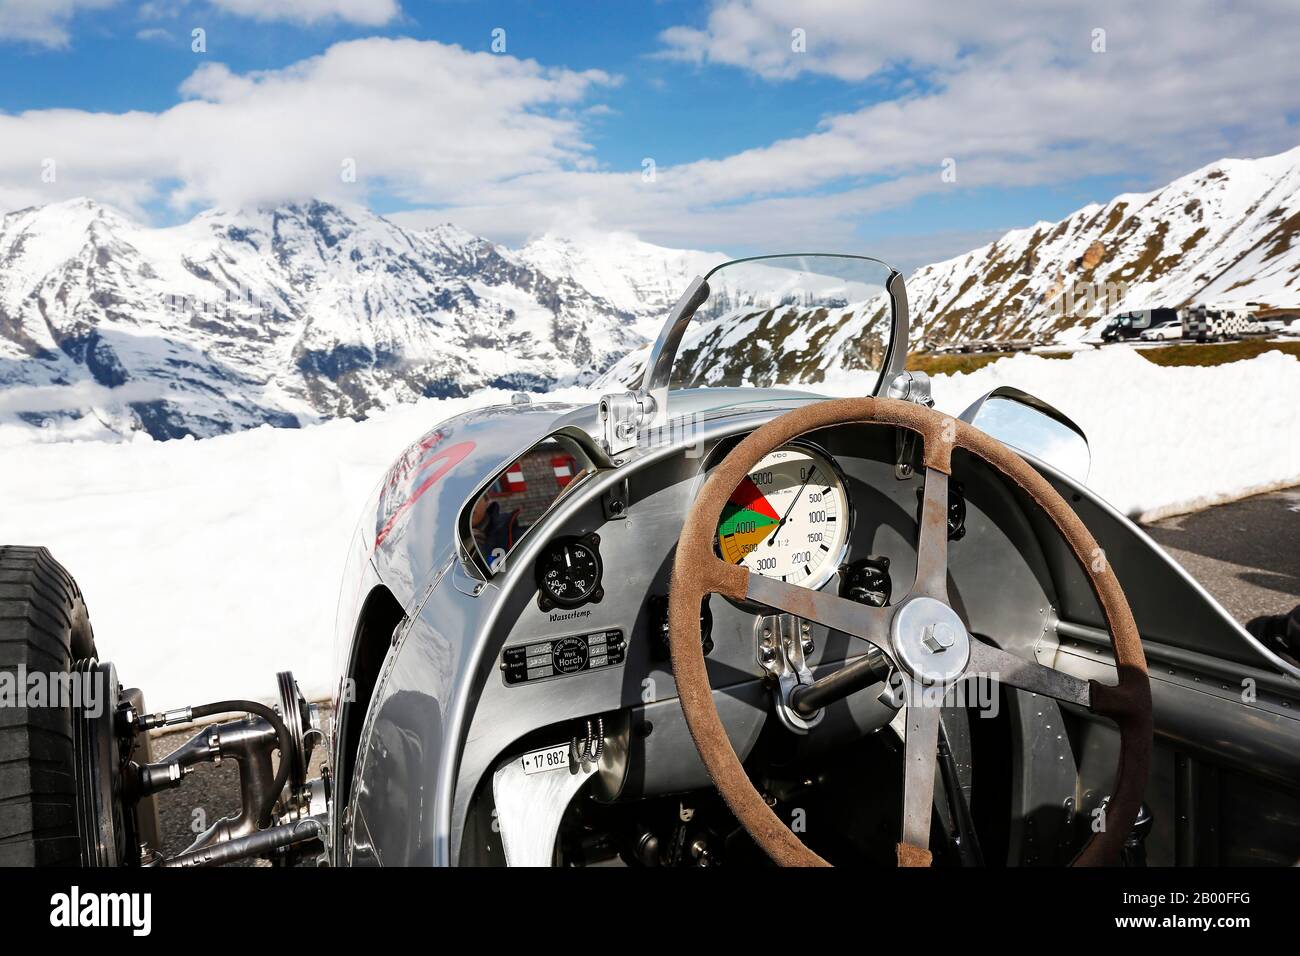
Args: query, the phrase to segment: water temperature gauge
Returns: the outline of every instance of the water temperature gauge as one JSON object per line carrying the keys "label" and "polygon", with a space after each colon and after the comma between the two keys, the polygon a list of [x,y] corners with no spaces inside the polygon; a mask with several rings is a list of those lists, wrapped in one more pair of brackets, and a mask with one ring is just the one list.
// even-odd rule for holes
{"label": "water temperature gauge", "polygon": [[601,581],[603,568],[599,553],[599,537],[595,534],[580,537],[559,537],[549,545],[538,560],[536,566],[536,575],[539,592],[538,604],[544,612],[556,608],[572,609],[587,603],[599,602],[603,596]]}

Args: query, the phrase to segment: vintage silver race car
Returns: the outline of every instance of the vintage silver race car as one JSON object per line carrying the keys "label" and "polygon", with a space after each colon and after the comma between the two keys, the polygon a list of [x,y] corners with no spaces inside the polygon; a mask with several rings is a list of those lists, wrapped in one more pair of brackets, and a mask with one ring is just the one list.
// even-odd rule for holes
{"label": "vintage silver race car", "polygon": [[[597,405],[515,402],[451,417],[412,442],[378,483],[351,543],[337,610],[337,692],[327,721],[282,673],[277,706],[230,700],[153,714],[99,657],[76,584],[43,548],[3,548],[0,560],[0,664],[105,683],[114,704],[95,714],[80,705],[0,711],[0,863],[195,866],[255,857],[345,865],[588,865],[689,866],[761,864],[1294,864],[1300,857],[1300,675],[1285,628],[1274,641],[1247,632],[1135,525],[1088,490],[1088,441],[1067,416],[1025,392],[1000,387],[954,418],[934,410],[926,376],[905,371],[909,321],[903,277],[877,260],[851,256],[781,256],[728,262],[691,284],[643,361],[626,361]],[[165,855],[157,838],[155,794],[184,784],[195,764],[228,758],[240,763],[242,810],[210,826],[186,852]],[[149,755],[152,730],[219,717],[164,760]],[[827,399],[817,389],[848,381],[862,397]],[[313,749],[328,742],[327,770],[309,777]]]}

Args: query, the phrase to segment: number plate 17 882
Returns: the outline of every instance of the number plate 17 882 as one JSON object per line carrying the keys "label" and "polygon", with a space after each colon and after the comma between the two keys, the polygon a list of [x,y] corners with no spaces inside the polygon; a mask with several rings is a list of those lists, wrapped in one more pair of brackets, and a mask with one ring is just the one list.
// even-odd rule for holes
{"label": "number plate 17 882", "polygon": [[561,744],[532,752],[525,755],[521,758],[525,774],[530,775],[541,772],[566,768],[569,763],[569,744]]}

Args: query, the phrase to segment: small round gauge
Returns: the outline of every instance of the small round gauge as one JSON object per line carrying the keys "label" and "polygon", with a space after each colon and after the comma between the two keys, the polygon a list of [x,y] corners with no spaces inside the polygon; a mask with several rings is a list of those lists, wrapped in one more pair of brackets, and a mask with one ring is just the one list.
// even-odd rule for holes
{"label": "small round gauge", "polygon": [[847,492],[837,467],[825,456],[803,445],[786,445],[762,458],[733,492],[722,514],[717,530],[717,544],[724,561],[745,566],[752,572],[811,588],[821,587],[837,569],[848,538],[850,514]]}
{"label": "small round gauge", "polygon": [[545,611],[553,607],[574,608],[586,603],[599,601],[603,595],[601,587],[602,566],[598,549],[599,539],[595,534],[580,538],[572,537],[560,538],[551,543],[537,561],[536,574],[539,591],[539,603]]}

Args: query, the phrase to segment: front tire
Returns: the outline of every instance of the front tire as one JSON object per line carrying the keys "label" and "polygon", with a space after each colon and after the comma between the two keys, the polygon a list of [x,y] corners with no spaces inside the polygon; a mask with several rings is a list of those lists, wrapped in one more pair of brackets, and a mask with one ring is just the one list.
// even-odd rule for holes
{"label": "front tire", "polygon": [[96,658],[94,638],[85,603],[76,582],[44,547],[4,546],[0,548],[0,671],[13,673],[7,695],[0,698],[0,866],[74,866],[81,862],[73,710],[68,706],[26,707],[25,687],[17,686],[17,673],[68,674],[75,663]]}

